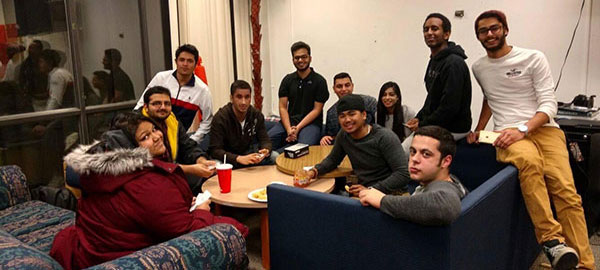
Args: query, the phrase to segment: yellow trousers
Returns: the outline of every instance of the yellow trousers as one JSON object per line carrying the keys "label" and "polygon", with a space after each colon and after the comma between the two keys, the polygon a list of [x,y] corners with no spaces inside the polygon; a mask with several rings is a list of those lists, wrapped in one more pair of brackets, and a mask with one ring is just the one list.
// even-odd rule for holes
{"label": "yellow trousers", "polygon": [[[577,194],[569,162],[564,133],[560,129],[553,127],[541,127],[525,137],[525,138],[514,143],[506,149],[497,148],[497,161],[513,164],[519,171],[520,186],[526,207],[534,225],[537,241],[541,243],[556,239],[575,249],[580,257],[580,265],[588,269],[595,269],[593,255],[590,248],[581,197]],[[550,205],[551,201],[554,203],[557,219],[555,219]]]}

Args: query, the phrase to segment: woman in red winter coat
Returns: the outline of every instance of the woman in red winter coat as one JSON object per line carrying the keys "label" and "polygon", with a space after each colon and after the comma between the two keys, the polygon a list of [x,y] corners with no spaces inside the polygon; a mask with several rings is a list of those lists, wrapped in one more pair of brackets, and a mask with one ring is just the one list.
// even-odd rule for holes
{"label": "woman in red winter coat", "polygon": [[248,233],[247,227],[232,218],[215,216],[209,212],[209,202],[204,203],[191,212],[189,211],[194,199],[182,169],[176,164],[162,160],[167,156],[162,133],[153,121],[140,115],[130,113],[121,119],[121,129],[108,131],[102,137],[101,141],[90,145],[79,147],[65,157],[65,162],[80,174],[82,196],[78,203],[76,224],[61,231],[55,238],[50,254],[55,259],[66,269],[76,269],[85,268],[124,256],[146,247],[160,243],[198,229],[217,223],[231,223],[246,237]]}

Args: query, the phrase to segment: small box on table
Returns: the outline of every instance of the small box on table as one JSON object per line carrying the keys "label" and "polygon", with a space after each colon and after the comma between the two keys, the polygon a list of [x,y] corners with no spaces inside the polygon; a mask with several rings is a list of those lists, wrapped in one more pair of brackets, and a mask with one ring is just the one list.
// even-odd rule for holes
{"label": "small box on table", "polygon": [[305,155],[309,153],[309,146],[306,144],[298,143],[296,144],[288,147],[284,149],[285,157],[294,159]]}

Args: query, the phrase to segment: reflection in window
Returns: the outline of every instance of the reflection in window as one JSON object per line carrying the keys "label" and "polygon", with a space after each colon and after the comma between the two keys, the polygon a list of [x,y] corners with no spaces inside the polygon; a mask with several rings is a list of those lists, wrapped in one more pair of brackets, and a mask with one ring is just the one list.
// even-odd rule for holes
{"label": "reflection in window", "polygon": [[64,185],[62,169],[62,156],[79,143],[79,139],[77,131],[77,118],[71,116],[71,118],[34,123],[20,124],[12,126],[3,126],[0,130],[0,157],[1,165],[16,164],[20,166],[27,177],[29,186],[34,187],[40,185],[48,185],[58,187]]}
{"label": "reflection in window", "polygon": [[88,124],[91,140],[99,140],[101,135],[109,129],[111,123],[114,116],[120,113],[131,112],[130,108],[125,110],[115,111],[99,113],[90,113],[87,115],[88,119]]}
{"label": "reflection in window", "polygon": [[[32,117],[54,117],[50,110],[73,107],[91,106],[137,99],[145,87],[144,63],[141,45],[142,35],[140,24],[139,1],[105,0],[83,0],[73,1],[74,12],[69,14],[77,26],[78,36],[71,45],[67,28],[67,19],[65,11],[65,0],[0,0],[0,100],[4,101],[0,107],[0,165],[18,165],[23,169],[31,186],[48,185],[61,186],[63,182],[62,169],[62,157],[81,141],[90,141],[98,138],[107,129],[112,118],[119,111],[129,111],[134,107],[122,109],[127,105],[117,105],[113,110],[94,113],[90,111],[74,116],[42,121],[27,119],[21,123],[13,123],[14,118],[3,116],[44,111],[48,113],[32,113]],[[151,43],[157,51],[150,56],[156,58],[153,69],[164,70],[162,30],[152,29]],[[78,63],[80,78],[74,77],[70,45],[78,46],[75,52],[81,57]],[[148,1],[147,6],[153,13],[145,18],[156,18],[163,11],[159,1]],[[80,138],[79,127],[80,122],[87,123],[87,138]],[[82,96],[83,105],[78,103],[76,92]],[[152,20],[156,28],[161,25],[157,20]],[[109,109],[113,106],[102,106],[101,110]],[[80,79],[82,88],[78,88]]]}
{"label": "reflection in window", "polygon": [[135,94],[132,81],[125,71],[120,66],[122,58],[120,51],[114,48],[111,48],[104,51],[104,56],[102,62],[104,69],[109,70],[110,72],[107,82],[108,98],[109,96],[108,102],[118,102],[135,99]]}
{"label": "reflection in window", "polygon": [[10,82],[0,87],[0,95],[13,97],[18,101],[17,108],[7,109],[2,110],[2,115],[56,109],[74,106],[73,78],[70,65],[68,39],[66,28],[65,6],[64,1],[28,0],[11,1],[7,0],[1,0],[0,27],[0,79],[4,82]]}
{"label": "reflection in window", "polygon": [[59,53],[54,50],[48,49],[43,51],[38,62],[41,75],[47,79],[47,87],[46,85],[47,92],[45,108],[43,109],[34,107],[35,111],[44,110],[51,110],[61,108],[71,107],[74,106],[73,77],[71,73],[65,69],[60,67],[59,65],[62,59]]}

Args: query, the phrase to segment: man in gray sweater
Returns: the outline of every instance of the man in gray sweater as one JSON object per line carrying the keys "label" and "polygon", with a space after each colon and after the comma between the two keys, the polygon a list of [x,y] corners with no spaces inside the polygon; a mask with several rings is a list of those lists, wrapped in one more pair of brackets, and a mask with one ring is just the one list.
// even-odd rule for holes
{"label": "man in gray sweater", "polygon": [[326,158],[309,172],[309,176],[313,178],[333,170],[340,164],[344,157],[348,155],[354,171],[358,178],[358,183],[350,187],[349,193],[357,197],[360,191],[372,186],[385,193],[390,193],[394,191],[403,189],[410,180],[407,169],[406,158],[398,137],[390,130],[379,126],[366,123],[367,116],[363,99],[358,95],[351,94],[343,97],[339,100],[337,107],[338,120],[342,129],[338,133],[332,150]]}
{"label": "man in gray sweater", "polygon": [[401,196],[387,195],[375,188],[363,190],[359,195],[361,203],[365,206],[372,206],[394,217],[425,225],[448,225],[459,216],[461,208],[460,200],[468,193],[466,189],[455,176],[449,173],[449,169],[456,150],[456,145],[450,132],[438,126],[426,126],[418,129],[415,133],[410,149],[409,167],[410,177],[420,183],[411,196]]}

